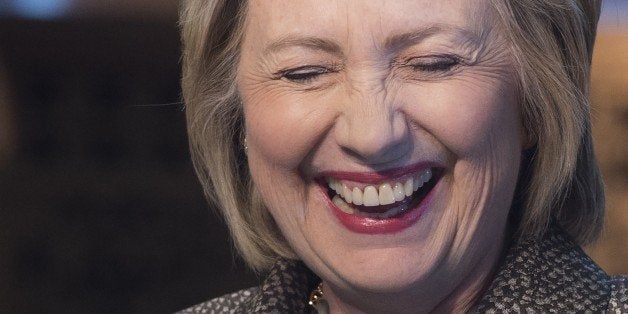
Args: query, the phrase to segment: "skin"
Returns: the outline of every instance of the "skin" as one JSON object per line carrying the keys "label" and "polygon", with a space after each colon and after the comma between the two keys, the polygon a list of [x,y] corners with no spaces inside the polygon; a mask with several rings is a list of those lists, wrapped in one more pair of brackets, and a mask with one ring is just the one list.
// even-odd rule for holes
{"label": "skin", "polygon": [[[237,83],[243,103],[246,123],[249,165],[254,183],[286,239],[299,257],[323,280],[323,291],[333,313],[464,311],[473,305],[486,287],[502,251],[521,155],[523,136],[508,49],[487,1],[421,1],[344,0],[340,1],[265,0],[250,2],[238,71]],[[399,232],[375,235],[351,232],[331,213],[326,194],[316,182],[325,171],[369,173],[402,167],[426,161],[437,163],[445,170],[434,190],[433,203],[417,223]]]}

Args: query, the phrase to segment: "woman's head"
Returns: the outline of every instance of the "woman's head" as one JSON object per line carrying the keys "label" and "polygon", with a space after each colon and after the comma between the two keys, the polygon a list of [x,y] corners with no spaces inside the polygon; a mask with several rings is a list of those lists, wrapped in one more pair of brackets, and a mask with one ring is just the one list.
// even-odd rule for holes
{"label": "woman's head", "polygon": [[[472,249],[491,249],[485,240],[500,235],[513,197],[521,204],[521,234],[534,235],[541,233],[553,217],[582,242],[596,235],[602,220],[602,189],[589,135],[588,72],[599,4],[592,1],[492,1],[472,2],[402,1],[398,2],[288,1],[185,1],[181,18],[184,46],[183,81],[192,156],[207,195],[221,208],[240,251],[254,268],[264,269],[278,256],[295,257],[295,251],[325,277],[342,277],[360,262],[377,259],[378,252],[401,259],[422,258],[427,261],[408,280],[429,274],[442,261],[478,260]],[[424,174],[428,168],[434,172],[426,186],[434,202],[404,225],[390,224],[379,231],[330,211],[324,197],[334,198],[325,179],[365,192],[369,185],[379,190],[385,183],[395,184]],[[247,128],[250,170],[242,143]],[[408,202],[423,202],[423,196],[411,195]],[[377,284],[366,277],[353,284]],[[362,241],[365,235],[377,241]]]}

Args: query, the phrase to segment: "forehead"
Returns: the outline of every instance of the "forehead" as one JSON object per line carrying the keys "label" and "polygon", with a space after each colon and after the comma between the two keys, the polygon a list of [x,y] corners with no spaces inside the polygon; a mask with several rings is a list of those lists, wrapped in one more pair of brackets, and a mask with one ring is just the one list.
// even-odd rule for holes
{"label": "forehead", "polygon": [[414,29],[438,25],[443,29],[460,29],[478,34],[483,32],[491,18],[488,0],[250,0],[247,18],[246,41],[255,42],[279,39],[287,35],[324,37],[346,42],[351,38],[359,40],[375,40]]}

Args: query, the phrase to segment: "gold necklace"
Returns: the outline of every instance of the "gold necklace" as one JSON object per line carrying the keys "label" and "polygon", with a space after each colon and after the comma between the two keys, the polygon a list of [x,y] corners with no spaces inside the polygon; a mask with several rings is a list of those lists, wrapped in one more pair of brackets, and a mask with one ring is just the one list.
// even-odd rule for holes
{"label": "gold necklace", "polygon": [[326,300],[322,297],[324,296],[323,291],[323,285],[322,280],[312,292],[311,292],[308,304],[313,307],[316,311],[317,313],[321,314],[325,314],[329,313],[329,307]]}

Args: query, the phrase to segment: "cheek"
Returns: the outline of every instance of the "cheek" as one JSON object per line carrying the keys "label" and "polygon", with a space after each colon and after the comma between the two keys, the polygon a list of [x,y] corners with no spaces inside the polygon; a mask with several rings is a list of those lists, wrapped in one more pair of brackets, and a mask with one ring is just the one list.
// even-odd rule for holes
{"label": "cheek", "polygon": [[277,167],[293,170],[298,168],[316,146],[325,133],[326,128],[331,124],[333,119],[323,104],[327,102],[320,97],[310,97],[282,91],[276,91],[271,88],[263,88],[264,92],[257,92],[243,93],[244,111],[248,146],[249,150],[249,159],[259,159],[272,164]]}
{"label": "cheek", "polygon": [[424,99],[429,99],[415,115],[423,128],[433,135],[456,156],[461,157],[481,156],[487,154],[487,149],[500,149],[519,150],[520,144],[520,126],[519,115],[515,98],[514,90],[509,84],[494,82],[490,84],[478,84],[465,81],[454,81],[436,86],[428,87],[422,92]]}

